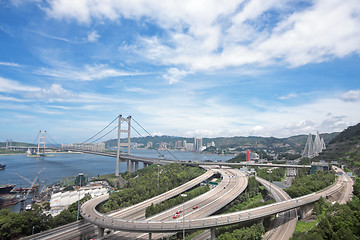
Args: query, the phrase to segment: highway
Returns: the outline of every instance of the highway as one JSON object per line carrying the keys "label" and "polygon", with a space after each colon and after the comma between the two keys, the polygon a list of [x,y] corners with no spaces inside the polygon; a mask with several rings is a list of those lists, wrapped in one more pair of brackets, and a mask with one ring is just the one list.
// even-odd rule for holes
{"label": "highway", "polygon": [[[215,171],[210,168],[208,168],[206,173],[180,186],[170,190],[169,191],[134,205],[109,214],[110,217],[120,218],[127,219],[138,219],[144,217],[146,208],[152,204],[160,203],[192,188],[211,177],[215,174]],[[102,196],[107,199],[109,195]]]}
{"label": "highway", "polygon": [[[208,170],[204,174],[180,186],[170,190],[169,191],[150,199],[144,201],[136,205],[131,206],[125,209],[109,214],[109,216],[123,217],[128,218],[133,218],[135,219],[144,215],[145,215],[145,210],[147,206],[151,205],[151,203],[158,203],[165,200],[177,195],[190,189],[211,177],[214,175],[214,171],[209,167],[205,166],[204,168]],[[71,239],[75,238],[83,233],[87,233],[94,232],[95,226],[89,223],[84,223],[84,221],[79,221],[72,223],[52,229],[36,234],[30,236],[22,239],[34,239],[34,235],[38,239],[49,239],[56,240]],[[108,199],[108,194],[100,197],[101,198]]]}
{"label": "highway", "polygon": [[55,228],[39,233],[34,234],[20,239],[25,240],[31,240],[35,239],[50,240],[55,240],[74,239],[78,238],[81,235],[88,235],[88,237],[91,237],[95,231],[96,226],[93,225],[88,223],[84,223],[84,222],[85,221],[82,220],[67,224],[66,225]]}
{"label": "highway", "polygon": [[341,193],[340,198],[336,201],[341,204],[345,204],[352,196],[353,186],[354,183],[351,177],[347,176],[345,170],[344,172],[341,168],[334,166],[333,165],[333,169],[338,173],[340,173],[345,177],[343,178],[344,188]]}
{"label": "highway", "polygon": [[[262,218],[268,216],[300,207],[316,201],[321,197],[326,197],[340,190],[343,186],[343,182],[344,176],[339,176],[333,185],[321,191],[297,198],[256,208],[238,212],[202,218],[191,219],[185,219],[184,224],[184,228],[187,230],[194,230],[210,228],[228,225]],[[136,232],[150,232],[154,233],[173,232],[181,231],[183,226],[181,220],[173,220],[169,221],[165,220],[161,221],[155,220],[130,220],[115,218],[100,213],[96,211],[95,207],[105,199],[96,198],[86,202],[81,208],[81,215],[88,221],[101,227],[123,231]]]}
{"label": "highway", "polygon": [[[217,187],[216,187],[204,194],[184,203],[184,209],[182,204],[160,213],[145,220],[147,221],[176,221],[172,218],[179,209],[183,211],[178,219],[182,220],[191,219],[209,216],[228,204],[245,190],[247,186],[247,178],[244,173],[236,169],[228,169],[216,169],[222,176],[222,180]],[[117,232],[111,236],[104,238],[107,239],[149,239],[148,233],[139,233]],[[168,236],[170,234],[158,233],[152,235],[152,239],[160,239]],[[198,208],[194,209],[192,208],[196,205]]]}
{"label": "highway", "polygon": [[[297,216],[296,209],[293,209],[282,213],[278,213],[274,223],[274,227],[265,237],[265,239],[278,240],[286,240],[290,239],[295,230],[297,222]],[[256,176],[256,180],[259,181],[270,193],[270,191],[276,202],[279,202],[291,199],[286,192],[275,185],[271,183],[271,188],[270,187],[270,182]]]}

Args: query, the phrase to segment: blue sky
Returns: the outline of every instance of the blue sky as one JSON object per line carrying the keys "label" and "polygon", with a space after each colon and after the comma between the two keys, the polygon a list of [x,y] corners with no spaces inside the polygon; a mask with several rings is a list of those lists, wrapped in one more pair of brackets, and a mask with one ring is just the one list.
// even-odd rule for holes
{"label": "blue sky", "polygon": [[92,136],[118,115],[131,116],[152,134],[194,137],[243,136],[250,135],[284,137],[301,134],[339,131],[360,121],[360,2],[356,0],[328,0],[306,1],[262,0],[235,1],[197,0],[166,1],[66,0],[0,0],[0,142],[9,139],[32,142],[40,129],[45,130],[59,143],[80,142]]}

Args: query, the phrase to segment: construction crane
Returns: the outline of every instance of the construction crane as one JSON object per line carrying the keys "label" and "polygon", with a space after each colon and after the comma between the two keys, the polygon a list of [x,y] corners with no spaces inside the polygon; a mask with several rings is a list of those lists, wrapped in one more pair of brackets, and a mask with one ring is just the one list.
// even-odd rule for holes
{"label": "construction crane", "polygon": [[27,192],[20,200],[21,206],[20,210],[24,210],[25,208],[25,204],[29,194],[33,188],[35,183],[39,176],[42,171],[46,169],[44,168],[42,169],[38,172],[36,176],[32,182],[28,179],[18,174],[17,175],[25,180],[31,184]]}

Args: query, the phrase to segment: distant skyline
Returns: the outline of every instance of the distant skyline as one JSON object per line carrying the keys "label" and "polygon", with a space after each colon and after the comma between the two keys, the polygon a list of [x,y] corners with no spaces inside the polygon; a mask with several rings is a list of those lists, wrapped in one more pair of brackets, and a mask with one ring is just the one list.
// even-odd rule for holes
{"label": "distant skyline", "polygon": [[[103,128],[119,114],[126,116],[130,115],[153,135],[192,137],[262,136],[286,137],[302,134],[329,133],[342,130],[360,121],[360,0],[281,1],[277,0],[218,1],[212,0],[153,1],[87,0],[0,0],[0,141],[7,140],[32,142],[40,130],[46,130],[57,143],[82,142]],[[116,134],[112,133],[106,139],[115,138]],[[134,131],[132,137],[139,136]]]}

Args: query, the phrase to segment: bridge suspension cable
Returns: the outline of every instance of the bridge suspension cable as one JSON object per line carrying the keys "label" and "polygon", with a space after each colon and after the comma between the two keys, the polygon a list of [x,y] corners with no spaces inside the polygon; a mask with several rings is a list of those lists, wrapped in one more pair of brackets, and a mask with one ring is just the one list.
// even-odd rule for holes
{"label": "bridge suspension cable", "polygon": [[32,144],[34,145],[35,143],[38,139],[40,132],[38,132],[38,133]]}
{"label": "bridge suspension cable", "polygon": [[[86,140],[87,141],[82,142],[82,144],[83,144],[89,141],[97,136],[107,128],[118,119],[119,116],[118,116],[105,127],[100,131],[93,136]],[[100,139],[102,138],[98,138],[96,141]],[[108,134],[103,135],[105,136]],[[94,140],[92,143],[95,142]],[[111,129],[110,133],[112,131]]]}
{"label": "bridge suspension cable", "polygon": [[100,137],[91,142],[92,143],[96,142],[97,141],[106,136],[119,127],[117,126],[115,126],[115,127]]}
{"label": "bridge suspension cable", "polygon": [[[150,136],[153,137],[147,130],[143,127],[133,118],[131,119]],[[167,149],[164,149],[177,160],[179,161],[179,159],[172,153]],[[132,128],[142,137],[143,137],[139,132],[135,130],[135,128],[131,125]],[[156,151],[160,154],[158,155],[163,155],[157,150]]]}
{"label": "bridge suspension cable", "polygon": [[59,144],[52,138],[51,137],[48,132],[47,135],[47,140],[49,141],[50,145],[53,145],[54,147],[61,148],[61,144]]}

